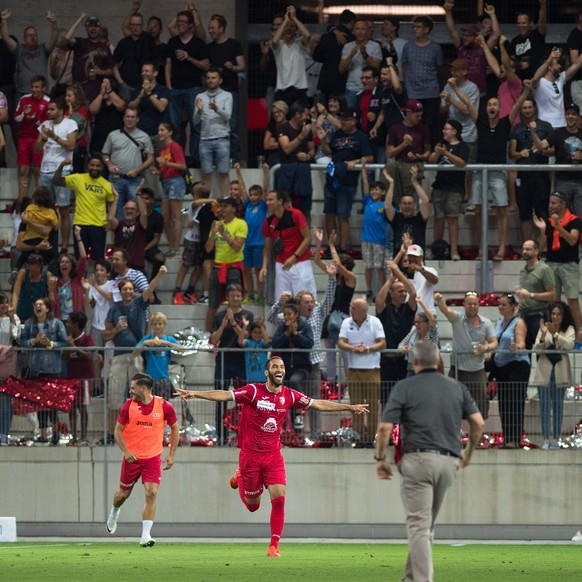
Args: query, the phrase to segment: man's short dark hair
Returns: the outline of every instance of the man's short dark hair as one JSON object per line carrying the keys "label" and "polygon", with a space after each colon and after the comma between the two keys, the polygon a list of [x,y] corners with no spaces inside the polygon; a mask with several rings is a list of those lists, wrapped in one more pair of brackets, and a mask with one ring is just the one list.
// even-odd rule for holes
{"label": "man's short dark hair", "polygon": [[74,311],[69,314],[68,320],[77,325],[80,330],[84,330],[86,326],[87,322],[87,315],[83,312],[78,311]]}
{"label": "man's short dark hair", "polygon": [[367,65],[362,68],[362,72],[367,72],[372,73],[372,74],[376,79],[379,75],[379,73],[378,69],[372,66],[368,65]]}
{"label": "man's short dark hair", "polygon": [[276,191],[272,191],[276,194],[277,201],[278,200],[286,204],[290,202],[290,196],[288,192],[286,191],[278,190],[274,190]]}
{"label": "man's short dark hair", "polygon": [[412,19],[413,24],[420,24],[425,27],[429,29],[431,32],[434,26],[434,23],[432,19],[426,16],[417,16]]}
{"label": "man's short dark hair", "polygon": [[136,385],[143,386],[151,390],[153,389],[154,382],[151,376],[147,374],[143,373],[137,373],[132,377],[131,381],[136,383]]}
{"label": "man's short dark hair", "polygon": [[220,27],[224,30],[226,30],[227,25],[227,21],[225,17],[223,15],[219,14],[213,14],[210,18],[210,20],[215,20],[219,22]]}
{"label": "man's short dark hair", "polygon": [[346,9],[347,10],[343,10],[339,17],[339,24],[342,25],[353,23],[357,20],[357,17],[355,13],[350,10]]}
{"label": "man's short dark hair", "polygon": [[297,100],[292,103],[289,110],[289,117],[290,119],[296,115],[297,113],[302,114],[305,110],[305,105],[303,101]]}
{"label": "man's short dark hair", "polygon": [[271,363],[274,360],[279,360],[283,361],[281,356],[270,356],[266,361],[264,366],[264,370],[267,371],[270,369]]}
{"label": "man's short dark hair", "polygon": [[123,258],[128,265],[130,261],[130,256],[128,250],[123,247],[119,247],[119,246],[113,248],[110,256],[117,252],[121,253]]}
{"label": "man's short dark hair", "polygon": [[209,67],[207,71],[206,70],[206,74],[211,73],[217,73],[222,79],[222,69],[217,67]]}
{"label": "man's short dark hair", "polygon": [[194,20],[192,12],[187,10],[182,10],[184,11],[179,11],[176,16],[176,18],[181,17],[185,17],[188,21],[189,25],[193,25],[194,24]]}
{"label": "man's short dark hair", "polygon": [[35,75],[30,78],[30,86],[31,84],[40,82],[44,86],[46,86],[47,82],[47,81],[45,77],[41,75]]}
{"label": "man's short dark hair", "polygon": [[61,97],[55,97],[57,98],[51,99],[50,103],[54,103],[56,106],[58,110],[60,110],[64,111],[65,109],[65,102],[63,98]]}

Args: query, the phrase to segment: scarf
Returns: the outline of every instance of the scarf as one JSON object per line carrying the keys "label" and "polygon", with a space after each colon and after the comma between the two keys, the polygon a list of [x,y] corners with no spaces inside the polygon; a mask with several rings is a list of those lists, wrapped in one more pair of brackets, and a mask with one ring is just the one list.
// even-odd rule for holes
{"label": "scarf", "polygon": [[[556,227],[554,220],[551,218],[548,220],[554,229],[553,231],[552,250],[555,251],[559,251],[560,247],[560,234]],[[563,227],[571,221],[577,217],[567,209],[566,209],[565,213],[561,220],[560,219],[559,225]]]}

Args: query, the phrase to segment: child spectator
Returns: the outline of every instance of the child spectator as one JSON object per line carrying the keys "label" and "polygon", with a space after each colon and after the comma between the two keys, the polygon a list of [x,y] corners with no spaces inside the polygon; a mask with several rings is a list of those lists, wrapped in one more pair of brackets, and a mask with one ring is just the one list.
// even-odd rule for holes
{"label": "child spectator", "polygon": [[[372,280],[373,270],[376,270],[379,288],[384,284],[386,278],[384,268],[385,262],[392,259],[393,253],[385,247],[388,239],[392,240],[392,229],[388,222],[387,216],[384,209],[384,201],[387,190],[386,186],[381,182],[373,182],[370,187],[367,174],[365,160],[363,160],[361,174],[362,172],[363,201],[364,213],[361,233],[362,249],[362,255],[365,267],[365,279],[367,291],[366,296],[369,301],[374,295],[372,288]],[[390,176],[389,189],[393,190],[394,182]],[[391,233],[387,232],[388,227]]]}
{"label": "child spectator", "polygon": [[[248,227],[248,232],[244,250],[243,271],[245,289],[247,294],[242,304],[255,303],[259,305],[264,305],[264,281],[260,281],[258,275],[262,265],[262,254],[265,240],[261,234],[262,225],[267,216],[268,211],[264,198],[264,192],[268,190],[269,166],[265,162],[262,167],[263,173],[263,187],[256,185],[251,186],[248,192],[240,170],[240,164],[236,163],[234,167],[236,172],[244,209],[245,209],[244,219]],[[253,271],[256,278],[256,287],[253,277]]]}
{"label": "child spectator", "polygon": [[[177,274],[172,300],[174,305],[192,304],[197,302],[206,303],[208,299],[208,292],[209,276],[213,260],[213,253],[206,253],[204,246],[205,242],[208,238],[212,223],[215,219],[215,213],[217,209],[217,202],[210,198],[210,188],[203,182],[199,182],[193,185],[192,192],[194,199],[188,210],[188,228],[184,236],[183,243],[182,264]],[[200,299],[194,291],[202,272],[204,289]],[[182,293],[182,285],[185,278],[191,268],[193,268],[186,291]]]}
{"label": "child spectator", "polygon": [[160,396],[167,400],[171,399],[174,391],[169,375],[169,366],[171,362],[171,349],[184,349],[177,339],[168,335],[164,335],[165,328],[167,327],[167,318],[163,313],[157,312],[152,315],[150,321],[151,329],[153,333],[145,336],[138,342],[132,356],[137,357],[144,348],[161,348],[153,350],[147,350],[143,352],[145,360],[145,372],[151,376],[154,382],[153,392],[155,396]]}
{"label": "child spectator", "polygon": [[241,347],[245,348],[245,366],[246,372],[245,379],[247,383],[256,382],[262,382],[264,378],[264,368],[268,355],[267,351],[262,351],[269,347],[270,341],[263,318],[258,317],[255,321],[249,325],[247,321],[243,318],[244,328],[238,325],[234,326],[238,336],[238,342]]}
{"label": "child spectator", "polygon": [[[70,444],[88,445],[87,437],[88,419],[87,406],[90,402],[92,383],[94,376],[93,357],[94,353],[90,350],[82,349],[96,346],[92,336],[84,331],[87,323],[87,317],[84,312],[74,311],[69,316],[65,325],[68,335],[66,344],[70,347],[77,347],[81,349],[70,351],[63,351],[63,357],[67,363],[67,379],[80,379],[80,384],[75,396],[74,402],[69,414],[70,425],[73,438]],[[81,431],[80,440],[78,439],[77,424],[77,411],[79,411]]]}
{"label": "child spectator", "polygon": [[[53,230],[57,230],[59,226],[59,218],[54,207],[55,203],[51,191],[47,188],[41,186],[35,190],[32,196],[32,201],[21,214],[21,220],[25,223],[26,227],[22,236],[22,242],[30,246],[34,246],[38,245],[43,241],[48,241],[49,234]],[[24,252],[21,257],[19,263],[19,267],[24,264],[29,253]]]}
{"label": "child spectator", "polygon": [[20,228],[22,222],[21,213],[24,212],[31,202],[29,197],[26,196],[22,198],[19,197],[15,200],[11,214],[13,234],[11,239],[10,262],[11,272],[10,283],[13,284],[18,273],[18,266],[21,253],[16,246]]}

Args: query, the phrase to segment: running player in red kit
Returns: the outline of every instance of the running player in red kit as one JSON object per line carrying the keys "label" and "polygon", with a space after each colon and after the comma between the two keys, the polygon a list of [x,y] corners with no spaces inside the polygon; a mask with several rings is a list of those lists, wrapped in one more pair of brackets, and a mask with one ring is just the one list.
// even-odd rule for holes
{"label": "running player in red kit", "polygon": [[278,545],[284,525],[284,513],[286,482],[286,471],[281,449],[280,436],[283,422],[289,410],[293,408],[304,409],[311,408],[326,412],[349,411],[356,414],[369,412],[367,404],[343,404],[325,400],[313,399],[298,391],[283,385],[285,374],[285,367],[282,359],[276,356],[268,359],[265,366],[266,383],[249,384],[231,391],[191,391],[176,389],[177,395],[184,399],[197,398],[213,401],[233,401],[244,405],[241,421],[242,443],[239,435],[240,458],[239,467],[230,481],[232,489],[238,489],[242,501],[248,510],[253,512],[259,509],[261,495],[265,486],[269,492],[271,501],[271,542],[266,556],[280,557]]}

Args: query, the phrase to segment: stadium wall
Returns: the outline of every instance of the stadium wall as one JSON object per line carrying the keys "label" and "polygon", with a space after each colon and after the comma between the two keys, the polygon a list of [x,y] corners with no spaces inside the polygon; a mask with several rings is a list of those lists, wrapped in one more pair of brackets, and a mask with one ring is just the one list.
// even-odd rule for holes
{"label": "stadium wall", "polygon": [[[476,452],[471,467],[460,471],[455,485],[447,497],[439,518],[438,536],[442,538],[519,539],[570,539],[572,528],[582,525],[582,506],[578,503],[581,451],[516,451],[482,450]],[[16,516],[19,535],[105,535],[104,519],[118,484],[121,453],[115,448],[11,448],[3,449],[0,458],[0,516]],[[371,450],[335,449],[285,449],[288,477],[286,537],[366,538],[376,539],[405,537],[398,475],[388,482],[376,479]],[[243,509],[237,493],[228,488],[228,480],[237,465],[238,450],[192,447],[179,449],[174,467],[163,475],[157,506],[156,532],[158,536],[185,537],[262,537],[268,534],[269,498],[264,496],[262,509],[252,515]],[[118,535],[137,535],[143,499],[143,489],[139,483],[122,510]]]}

